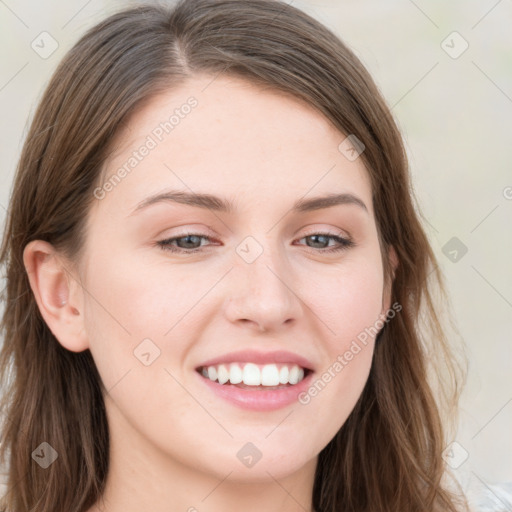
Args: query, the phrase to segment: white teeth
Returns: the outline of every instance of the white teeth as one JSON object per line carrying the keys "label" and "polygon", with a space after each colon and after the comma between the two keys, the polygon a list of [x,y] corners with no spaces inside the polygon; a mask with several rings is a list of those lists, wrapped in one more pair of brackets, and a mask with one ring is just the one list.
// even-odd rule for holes
{"label": "white teeth", "polygon": [[267,386],[275,386],[279,385],[279,371],[276,365],[265,365],[261,371],[261,384]]}
{"label": "white teeth", "polygon": [[231,384],[236,384],[241,383],[243,379],[243,375],[241,367],[237,364],[235,363],[231,363],[230,368],[230,373],[229,380]]}
{"label": "white teeth", "polygon": [[290,371],[289,376],[289,383],[293,385],[297,383],[298,381],[299,374],[299,370],[298,366],[293,366]]}
{"label": "white teeth", "polygon": [[274,364],[260,365],[252,363],[231,363],[230,365],[222,364],[214,366],[204,367],[201,370],[201,374],[205,377],[213,381],[217,381],[221,384],[238,384],[242,383],[248,386],[267,386],[271,387],[288,384],[294,385],[304,379],[304,369],[294,364],[288,364],[278,365]]}
{"label": "white teeth", "polygon": [[289,382],[288,380],[289,374],[289,369],[287,366],[283,366],[280,371],[279,374],[279,380],[280,384],[285,384]]}
{"label": "white teeth", "polygon": [[217,378],[217,371],[215,366],[212,366],[208,367],[208,376],[210,380],[215,381]]}
{"label": "white teeth", "polygon": [[257,386],[261,385],[261,374],[259,369],[256,364],[251,363],[247,363],[243,370],[243,384]]}
{"label": "white teeth", "polygon": [[225,365],[219,365],[217,373],[218,380],[220,384],[222,384],[226,383],[229,379],[229,372]]}

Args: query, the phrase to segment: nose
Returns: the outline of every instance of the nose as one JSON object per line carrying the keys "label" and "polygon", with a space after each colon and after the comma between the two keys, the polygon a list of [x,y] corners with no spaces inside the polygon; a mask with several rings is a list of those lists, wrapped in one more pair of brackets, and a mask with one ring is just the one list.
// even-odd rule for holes
{"label": "nose", "polygon": [[237,254],[235,258],[235,267],[230,274],[230,282],[225,303],[225,314],[231,323],[245,324],[256,331],[275,331],[285,325],[291,325],[297,322],[303,313],[303,303],[297,288],[297,279],[294,279],[293,272],[286,258],[275,248],[271,248],[270,243],[263,246],[263,251],[251,264]]}

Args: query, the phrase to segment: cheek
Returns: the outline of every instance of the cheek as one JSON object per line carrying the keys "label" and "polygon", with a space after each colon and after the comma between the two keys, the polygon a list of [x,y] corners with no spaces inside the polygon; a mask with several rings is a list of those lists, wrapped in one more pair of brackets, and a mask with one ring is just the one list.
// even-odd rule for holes
{"label": "cheek", "polygon": [[[97,250],[88,262],[86,305],[86,326],[90,344],[90,349],[107,390],[113,386],[129,372],[128,380],[139,383],[128,393],[132,399],[141,398],[148,406],[158,400],[157,396],[148,401],[150,390],[156,383],[156,379],[171,392],[181,395],[179,387],[166,370],[180,373],[189,352],[197,340],[201,339],[202,330],[212,312],[218,315],[218,308],[208,307],[209,293],[225,270],[215,269],[193,270],[191,264],[173,264],[162,258],[155,258],[154,253],[137,254],[130,257],[126,251],[123,255],[107,250]],[[123,381],[123,389],[129,387],[128,383]],[[181,381],[181,376],[175,375]]]}
{"label": "cheek", "polygon": [[366,260],[360,259],[349,262],[327,281],[323,288],[317,287],[310,295],[311,307],[320,318],[325,336],[323,344],[327,352],[326,363],[316,376],[310,387],[298,401],[320,415],[322,406],[329,407],[330,414],[325,418],[332,437],[345,421],[355,405],[367,381],[372,361],[375,338],[382,326],[382,303],[383,283],[382,268],[379,259],[371,257]]}
{"label": "cheek", "polygon": [[126,255],[117,254],[115,251],[97,250],[88,262],[85,300],[85,323],[91,351],[107,389],[128,371],[132,371],[141,365],[141,355],[150,352],[150,360],[156,359],[164,351],[164,340],[171,336],[164,336],[185,313],[183,298],[176,288],[176,283],[166,282],[169,277],[162,274],[156,267],[152,268]]}
{"label": "cheek", "polygon": [[183,317],[200,296],[201,281],[195,278],[195,274],[182,265],[165,265],[165,261],[147,258],[139,255],[119,254],[97,251],[94,258],[89,259],[87,287],[91,292],[87,297],[92,319],[101,323],[109,330],[118,332],[120,340],[128,337],[134,342],[138,339],[149,337],[161,338]]}
{"label": "cheek", "polygon": [[317,283],[310,293],[305,292],[312,308],[324,324],[333,346],[340,350],[368,328],[372,327],[379,318],[382,312],[383,286],[382,266],[379,260],[373,256],[366,259],[354,257],[351,261],[349,259]]}
{"label": "cheek", "polygon": [[[164,439],[174,416],[180,417],[197,405],[182,387],[183,378],[180,367],[192,340],[197,338],[192,322],[193,314],[187,314],[204,292],[195,288],[184,266],[173,269],[159,265],[148,265],[134,258],[119,259],[113,254],[108,255],[98,253],[94,263],[97,271],[89,274],[87,285],[90,292],[86,305],[86,326],[90,342],[90,349],[102,380],[109,396],[111,414],[121,414],[143,432],[150,422],[156,437]],[[139,424],[141,416],[145,422]]]}

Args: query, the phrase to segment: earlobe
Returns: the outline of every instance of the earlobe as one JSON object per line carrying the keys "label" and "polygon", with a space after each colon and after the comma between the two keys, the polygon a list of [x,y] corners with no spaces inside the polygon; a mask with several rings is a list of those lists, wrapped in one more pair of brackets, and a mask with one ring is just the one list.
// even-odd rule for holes
{"label": "earlobe", "polygon": [[29,243],[24,249],[23,258],[24,264],[37,305],[44,320],[61,345],[72,352],[81,352],[89,347],[85,331],[82,303],[82,289],[52,245],[42,240],[36,240]]}

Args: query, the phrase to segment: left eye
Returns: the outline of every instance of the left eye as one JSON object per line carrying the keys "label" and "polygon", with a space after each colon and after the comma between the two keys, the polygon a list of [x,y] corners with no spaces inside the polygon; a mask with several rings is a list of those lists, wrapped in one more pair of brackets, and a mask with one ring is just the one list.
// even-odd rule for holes
{"label": "left eye", "polygon": [[[202,240],[213,241],[210,237],[203,235],[190,233],[177,237],[171,238],[157,242],[158,246],[167,251],[189,254],[204,251],[200,248],[205,245],[201,243]],[[328,248],[324,247],[309,247],[317,250],[313,252],[325,253],[337,252],[345,250],[356,245],[351,239],[327,233],[314,233],[299,239],[299,241],[308,239],[315,244],[323,245],[327,243]],[[334,241],[339,245],[331,246],[328,245],[330,240]]]}
{"label": "left eye", "polygon": [[355,246],[355,244],[350,238],[346,238],[331,234],[327,233],[313,233],[315,234],[310,234],[299,240],[310,239],[314,244],[318,244],[322,245],[327,242],[327,245],[331,239],[339,245],[330,246],[329,248],[320,248],[318,252],[323,253],[328,253],[339,252],[347,249],[351,247]]}

